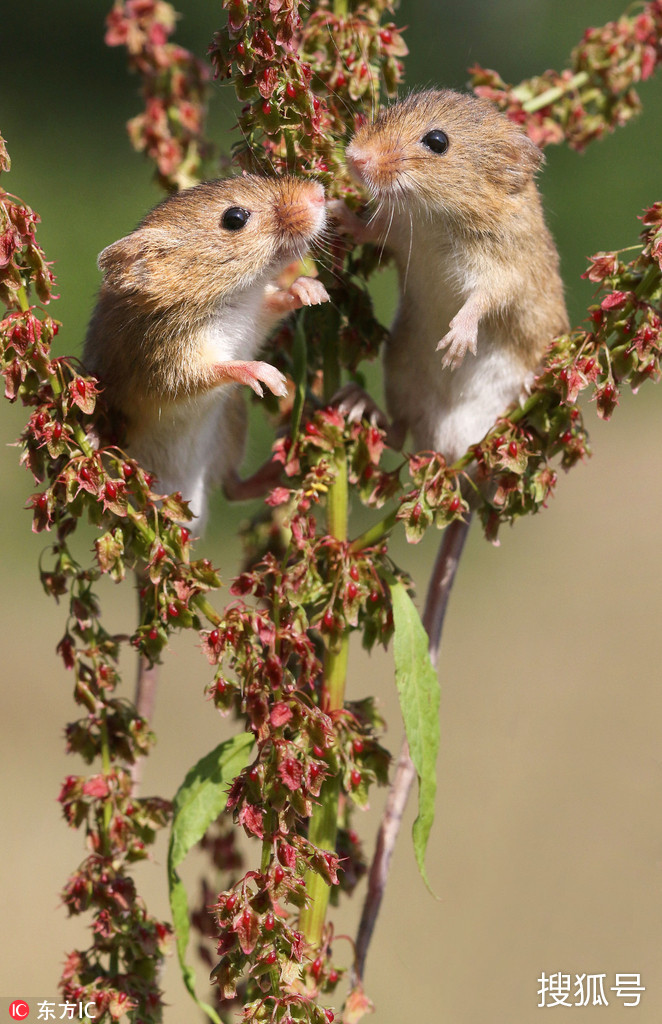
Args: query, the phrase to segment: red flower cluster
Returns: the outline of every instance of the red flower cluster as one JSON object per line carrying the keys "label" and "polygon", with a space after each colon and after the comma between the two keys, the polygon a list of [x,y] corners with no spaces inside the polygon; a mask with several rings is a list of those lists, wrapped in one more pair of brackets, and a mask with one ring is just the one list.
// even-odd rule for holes
{"label": "red flower cluster", "polygon": [[565,141],[573,148],[581,151],[591,141],[624,124],[640,111],[640,102],[634,86],[650,77],[662,58],[662,0],[651,0],[639,14],[624,15],[600,28],[588,28],[581,43],[572,52],[570,68],[560,73],[549,71],[513,87],[506,85],[497,73],[477,65],[472,68],[472,85],[477,94],[493,100],[511,119],[524,126],[529,136],[540,146]]}
{"label": "red flower cluster", "polygon": [[389,93],[393,93],[402,78],[402,65],[398,58],[408,53],[399,30],[391,23],[380,25],[381,15],[394,9],[391,0],[354,4],[351,13],[338,15],[325,0],[302,22],[299,0],[222,0],[228,15],[227,27],[216,33],[209,54],[219,79],[233,78],[238,97],[246,102],[239,119],[243,140],[236,146],[236,156],[242,166],[255,169],[256,163],[267,169],[314,174],[332,182],[343,171],[338,156],[338,140],[348,135],[364,111],[366,95],[375,99],[382,75]]}
{"label": "red flower cluster", "polygon": [[[252,981],[247,997],[257,988],[264,997],[246,1005],[245,1020],[265,1021],[289,1008],[307,1022],[322,1019],[313,998],[334,988],[342,972],[331,962],[330,936],[310,960],[306,939],[287,912],[288,904],[296,913],[307,903],[306,873],[313,873],[332,885],[352,888],[363,869],[358,844],[346,821],[338,843],[347,860],[312,843],[305,830],[327,780],[337,779],[349,802],[363,807],[372,781],[385,782],[389,757],[377,740],[380,721],[371,700],[335,708],[329,702],[318,654],[320,632],[333,647],[352,627],[364,629],[364,643],[387,639],[393,627],[386,573],[396,575],[380,551],[351,552],[349,543],[318,533],[312,511],[333,484],[341,464],[355,463],[361,473],[369,463],[376,472],[383,441],[373,428],[346,427],[338,411],[327,409],[308,422],[294,444],[279,443],[278,455],[296,486],[275,489],[270,502],[283,515],[290,537],[289,549],[279,559],[271,552],[232,583],[235,598],[216,628],[203,634],[203,649],[211,664],[219,666],[208,692],[218,707],[242,712],[256,740],[256,758],[233,782],[227,803],[239,825],[264,843],[261,872],[249,871],[232,888],[220,894],[216,907],[220,961],[213,973],[224,999],[235,999],[240,980],[250,968]],[[245,602],[249,595],[260,600],[260,608]],[[303,981],[307,993],[297,994]]]}
{"label": "red flower cluster", "polygon": [[[152,584],[153,599],[144,601],[145,615],[158,619],[159,636],[147,637],[152,626],[144,622],[133,639],[153,658],[166,642],[172,619],[163,605],[181,607],[180,621],[194,621],[187,605],[217,580],[208,562],[188,563],[189,532],[177,522],[188,514],[175,497],[161,502],[150,490],[151,480],[135,462],[125,459],[117,449],[96,449],[92,424],[99,410],[97,382],[81,375],[69,360],[52,358],[50,346],[59,325],[42,310],[28,305],[31,287],[47,302],[54,282],[35,236],[38,215],[2,190],[0,197],[5,260],[0,269],[0,293],[8,310],[0,325],[0,350],[6,397],[30,407],[30,416],[22,437],[24,462],[38,482],[48,486],[30,499],[34,531],[52,531],[51,558],[42,561],[41,579],[46,591],[57,598],[69,595],[69,620],[57,650],[75,678],[74,698],[83,716],[66,727],[67,749],[90,763],[100,760],[103,768],[87,778],[69,775],[59,797],[69,825],[85,828],[88,857],[67,882],[62,896],[71,915],[92,911],[94,943],[86,952],[69,954],[62,980],[63,994],[69,1000],[95,1003],[99,1020],[119,1020],[128,1010],[145,1022],[161,1021],[160,967],[172,928],[149,915],[126,870],[132,862],[146,858],[157,831],[169,822],[170,804],[158,798],[140,799],[132,794],[129,772],[117,763],[132,764],[148,752],[153,738],[145,721],[128,702],[117,698],[119,648],[127,638],[111,635],[103,628],[93,583],[103,571],[122,580],[125,562],[135,567],[155,545],[155,526],[165,553],[172,553],[178,569],[165,584],[159,577]],[[105,531],[96,540],[97,567],[82,568],[68,544],[80,518],[85,514]]]}
{"label": "red flower cluster", "polygon": [[130,67],[141,75],[145,111],[131,120],[127,127],[135,149],[145,152],[156,164],[160,182],[167,188],[184,188],[198,181],[200,166],[208,148],[203,138],[209,73],[205,64],[185,49],[168,41],[175,27],[177,15],[173,7],[162,0],[117,0],[107,18],[106,44],[110,46],[126,46]]}
{"label": "red flower cluster", "polygon": [[[21,298],[21,291],[28,283],[32,283],[41,301],[46,303],[50,300],[54,279],[44,255],[35,238],[35,229],[41,218],[32,210],[4,190],[0,190],[0,301],[9,309],[20,307],[24,312],[25,298]],[[19,346],[30,342],[29,325],[24,326],[17,317],[16,332],[25,331],[24,337],[15,336]],[[3,140],[0,155],[0,170],[9,168],[9,162]]]}

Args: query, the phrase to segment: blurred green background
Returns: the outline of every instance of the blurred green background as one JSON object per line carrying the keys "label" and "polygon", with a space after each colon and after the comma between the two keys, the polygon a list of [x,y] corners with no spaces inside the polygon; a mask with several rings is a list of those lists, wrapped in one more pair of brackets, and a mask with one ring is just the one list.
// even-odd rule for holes
{"label": "blurred green background", "polygon": [[[662,834],[659,824],[662,783],[660,656],[662,464],[660,390],[650,386],[625,399],[607,426],[587,410],[595,457],[559,481],[557,496],[544,514],[503,533],[501,547],[490,547],[474,529],[453,594],[441,657],[442,730],[437,817],[430,844],[429,873],[439,900],[433,900],[417,877],[406,825],[368,964],[366,983],[381,1024],[413,1019],[469,1024],[538,1022],[538,977],[549,973],[605,973],[607,989],[617,973],[640,973],[646,990],[639,1007],[628,1009],[609,991],[609,1007],[575,1007],[572,1019],[653,1023],[662,1019],[659,949],[662,939]],[[126,74],[124,52],[103,46],[104,5],[78,0],[33,0],[3,8],[0,128],[8,143],[14,168],[2,181],[42,215],[39,239],[54,267],[61,297],[51,310],[63,322],[58,351],[77,355],[99,280],[95,259],[100,249],[129,230],[160,196],[151,181],[151,167],[130,149],[124,125],[140,108],[137,79]],[[81,922],[67,920],[56,894],[84,853],[80,834],[67,830],[55,801],[62,776],[85,769],[62,753],[64,723],[75,716],[70,679],[53,653],[64,627],[64,611],[40,592],[36,563],[46,539],[30,534],[30,516],[22,507],[32,485],[10,443],[23,427],[22,409],[0,407],[3,589],[3,815],[0,995],[54,994],[64,951],[87,943]],[[407,84],[464,87],[467,67],[478,60],[513,83],[549,67],[561,68],[586,25],[603,23],[623,11],[622,0],[477,0],[461,3],[404,0],[397,21],[408,26]],[[640,87],[645,112],[637,121],[580,155],[550,147],[541,184],[550,225],[560,247],[572,322],[581,322],[592,288],[578,279],[589,253],[634,243],[641,209],[662,197],[662,75]],[[145,770],[145,790],[171,796],[190,764],[225,736],[228,728],[202,697],[209,670],[191,638],[176,640],[165,667],[155,723],[159,743]],[[395,753],[401,738],[389,654],[367,657],[356,648],[351,661],[350,696],[378,692],[390,727],[388,742]],[[218,496],[204,547],[228,580],[237,569],[234,531],[247,508],[230,508]],[[178,40],[202,54],[221,16],[219,4],[183,2]],[[165,842],[160,843],[155,864],[136,871],[151,910],[166,915]],[[198,1019],[170,962],[165,976],[166,1024]],[[430,536],[417,549],[401,544],[395,555],[423,590],[438,538]],[[113,629],[131,629],[129,586],[99,588]],[[220,147],[229,148],[232,91],[215,86],[211,122]],[[376,793],[373,808],[356,823],[370,850],[383,797]],[[335,912],[336,932],[353,934],[359,908],[358,901]],[[384,274],[375,285],[379,310],[388,319],[393,279]],[[268,442],[254,440],[249,460],[257,464]]]}

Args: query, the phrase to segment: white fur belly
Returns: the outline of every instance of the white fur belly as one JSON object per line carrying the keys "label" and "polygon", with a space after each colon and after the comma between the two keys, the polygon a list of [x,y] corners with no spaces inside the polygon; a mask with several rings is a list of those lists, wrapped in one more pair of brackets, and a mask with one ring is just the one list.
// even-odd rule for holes
{"label": "white fur belly", "polygon": [[411,431],[415,450],[432,450],[441,452],[450,463],[460,457],[469,446],[480,441],[507,407],[520,396],[530,377],[519,361],[512,356],[503,344],[479,334],[476,356],[467,353],[457,370],[442,369],[443,352],[436,352],[436,339],[419,340],[415,346],[402,347],[395,336],[385,358],[386,393],[390,416],[394,420],[404,420]]}
{"label": "white fur belly", "polygon": [[443,453],[449,461],[453,462],[463,454],[469,446],[480,441],[512,402],[519,398],[525,385],[527,376],[521,364],[502,348],[492,347],[482,355],[472,356],[468,354],[457,371],[443,370],[446,399],[440,402],[437,415],[430,425],[431,447]]}
{"label": "white fur belly", "polygon": [[261,282],[241,292],[240,300],[234,303],[221,305],[210,319],[200,339],[202,358],[210,363],[218,363],[237,360],[254,360],[263,343],[268,328],[265,324],[263,315],[264,283]]}
{"label": "white fur belly", "polygon": [[223,453],[221,449],[223,434],[222,424],[225,414],[225,401],[230,389],[217,389],[205,396],[175,405],[164,405],[142,429],[129,437],[129,452],[158,477],[157,490],[162,493],[181,492],[183,498],[189,501],[191,511],[198,519],[197,528],[202,528],[207,510],[207,499],[210,483],[209,477],[212,464],[215,478],[222,470]]}

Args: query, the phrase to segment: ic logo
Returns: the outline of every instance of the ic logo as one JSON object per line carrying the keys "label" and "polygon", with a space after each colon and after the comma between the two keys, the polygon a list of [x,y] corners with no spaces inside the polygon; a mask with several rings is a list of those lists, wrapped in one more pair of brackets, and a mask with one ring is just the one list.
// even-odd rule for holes
{"label": "ic logo", "polygon": [[23,1000],[19,999],[12,1002],[9,1008],[9,1014],[13,1020],[26,1020],[30,1012],[30,1006]]}

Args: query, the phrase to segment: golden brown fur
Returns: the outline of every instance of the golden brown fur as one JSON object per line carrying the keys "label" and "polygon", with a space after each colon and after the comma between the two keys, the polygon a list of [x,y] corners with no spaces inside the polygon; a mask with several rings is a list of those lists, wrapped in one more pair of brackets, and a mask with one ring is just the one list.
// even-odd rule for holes
{"label": "golden brown fur", "polygon": [[[549,341],[568,327],[556,249],[545,224],[534,176],[543,159],[541,153],[521,130],[487,101],[449,90],[419,92],[381,112],[372,124],[362,125],[347,149],[348,165],[378,204],[374,219],[357,234],[394,251],[400,278],[400,304],[385,351],[385,387],[391,419],[413,432],[416,448],[435,448],[453,459],[482,437],[494,420],[526,387]],[[429,132],[444,132],[449,144],[443,153],[431,151],[424,141]],[[445,357],[436,348],[447,349]]]}
{"label": "golden brown fur", "polygon": [[[83,357],[86,366],[101,378],[112,402],[130,414],[134,401],[147,397],[175,399],[185,394],[190,395],[208,385],[207,367],[199,346],[200,334],[218,309],[239,300],[241,291],[265,274],[274,273],[285,263],[305,255],[313,229],[309,206],[302,199],[302,189],[319,190],[318,185],[287,177],[275,179],[246,176],[207,182],[167,198],[148,213],[134,232],[107,247],[99,256],[99,266],[104,272],[104,281],[88,328]],[[219,231],[221,213],[233,206],[249,208],[253,214],[241,232]]]}
{"label": "golden brown fur", "polygon": [[[233,389],[246,383],[261,395],[263,384],[276,394],[286,393],[283,375],[270,364],[255,360],[272,327],[290,310],[329,299],[319,281],[304,276],[283,287],[278,278],[287,265],[301,258],[325,224],[324,193],[319,183],[289,177],[273,178],[247,176],[204,183],[166,199],[149,212],[135,231],[104,249],[98,260],[105,277],[88,329],[83,356],[84,365],[100,379],[111,407],[120,411],[126,419],[128,451],[156,473],[162,490],[181,490],[196,515],[204,517],[209,486],[221,482],[238,494],[236,469],[242,456],[245,427],[241,396]],[[236,209],[246,218],[239,228],[227,226],[226,215]]]}

